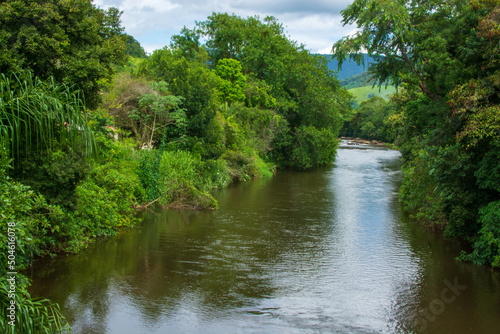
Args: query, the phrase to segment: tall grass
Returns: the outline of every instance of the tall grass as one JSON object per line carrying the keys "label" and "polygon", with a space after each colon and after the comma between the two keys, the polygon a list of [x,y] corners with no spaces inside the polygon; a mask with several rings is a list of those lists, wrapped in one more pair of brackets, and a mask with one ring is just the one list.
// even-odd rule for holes
{"label": "tall grass", "polygon": [[[37,334],[70,333],[70,328],[60,311],[59,305],[53,303],[47,299],[32,299],[26,289],[22,279],[16,282],[15,294],[10,289],[10,285],[4,276],[0,281],[0,329],[1,333],[10,334]],[[7,316],[10,314],[11,299],[15,302],[15,316],[14,325],[10,324],[11,319]],[[14,295],[13,300],[9,294]]]}
{"label": "tall grass", "polygon": [[18,157],[22,154],[27,154],[45,149],[50,148],[54,140],[67,140],[70,146],[75,146],[82,141],[88,154],[95,150],[95,140],[87,119],[83,96],[79,91],[68,85],[55,83],[53,79],[43,81],[29,74],[22,78],[15,74],[8,76],[0,73],[0,137],[7,138],[10,144],[10,151],[13,158]]}

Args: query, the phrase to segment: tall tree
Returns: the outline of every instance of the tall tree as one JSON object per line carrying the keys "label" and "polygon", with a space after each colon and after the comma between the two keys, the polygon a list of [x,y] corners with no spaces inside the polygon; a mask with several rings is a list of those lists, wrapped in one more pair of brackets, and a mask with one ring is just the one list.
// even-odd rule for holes
{"label": "tall tree", "polygon": [[[273,107],[289,123],[289,134],[275,138],[274,160],[282,166],[298,166],[305,168],[323,164],[333,160],[335,153],[335,146],[325,145],[316,139],[321,137],[331,139],[334,143],[340,127],[340,115],[349,109],[349,96],[326,65],[326,61],[323,57],[311,55],[304,46],[288,39],[285,35],[283,27],[274,17],[267,17],[262,21],[257,17],[244,18],[224,13],[214,13],[206,21],[197,23],[199,33],[207,39],[206,46],[212,64],[216,66],[221,59],[231,58],[240,62],[243,75],[252,78],[252,83],[265,82],[270,89],[270,94],[275,100]],[[298,150],[298,145],[304,149]],[[257,90],[252,88],[248,92]]]}
{"label": "tall tree", "polygon": [[113,73],[112,64],[124,62],[125,45],[121,34],[120,17],[121,13],[117,9],[112,7],[106,10],[99,9],[89,0],[9,0],[0,2],[0,73],[22,73],[31,72],[36,76],[42,79],[46,79],[52,76],[56,82],[77,86],[84,92],[87,105],[91,107],[95,107],[99,99],[99,80],[110,77]]}
{"label": "tall tree", "polygon": [[242,101],[246,98],[244,93],[246,84],[246,78],[241,72],[241,64],[237,60],[233,59],[221,59],[218,63],[215,70],[215,74],[220,77],[219,90],[221,98],[223,102],[229,105],[234,101]]}
{"label": "tall tree", "polygon": [[137,58],[147,58],[147,55],[144,49],[136,39],[132,36],[127,34],[123,34],[123,37],[125,40],[126,47],[125,54]]}
{"label": "tall tree", "polygon": [[482,41],[473,29],[477,24],[478,18],[484,15],[488,9],[481,6],[475,8],[469,0],[438,1],[416,0],[411,1],[401,0],[380,1],[372,0],[357,0],[342,12],[344,24],[357,24],[358,32],[352,36],[345,37],[333,45],[334,56],[339,59],[339,67],[347,58],[353,59],[360,63],[364,62],[363,52],[367,52],[374,60],[368,69],[380,84],[388,81],[397,86],[403,83],[419,88],[421,92],[434,101],[439,101],[459,82],[463,82],[478,74],[481,55],[474,51]]}

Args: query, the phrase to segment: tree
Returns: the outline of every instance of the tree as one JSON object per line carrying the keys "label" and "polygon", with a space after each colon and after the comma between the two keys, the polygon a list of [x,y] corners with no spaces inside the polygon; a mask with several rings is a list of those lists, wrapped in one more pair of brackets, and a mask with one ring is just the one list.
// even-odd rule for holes
{"label": "tree", "polygon": [[[481,264],[500,266],[500,213],[499,209],[500,193],[498,178],[500,111],[498,107],[500,92],[499,32],[500,0],[472,1],[464,0],[442,1],[398,1],[355,0],[343,13],[345,23],[357,23],[360,30],[356,35],[342,39],[332,47],[341,64],[347,57],[362,62],[361,53],[364,48],[375,60],[368,69],[380,84],[387,80],[406,88],[394,99],[402,113],[396,116],[405,131],[402,148],[406,171],[401,190],[401,197],[406,208],[412,209],[415,215],[426,220],[437,221],[447,237],[459,237],[470,241],[474,247],[471,254],[463,254],[462,258]],[[426,196],[415,196],[414,188],[429,192]]]}
{"label": "tree", "polygon": [[191,30],[185,27],[183,27],[180,34],[172,36],[171,48],[174,49],[179,50],[184,58],[192,61],[197,60],[197,56],[201,55],[200,50],[202,47],[199,40],[200,36],[195,30]]}
{"label": "tree", "polygon": [[246,78],[241,72],[241,64],[237,60],[233,59],[221,59],[218,63],[215,70],[215,74],[220,77],[219,91],[222,101],[230,106],[231,102],[236,101],[242,101],[246,98],[244,93],[246,84]]}
{"label": "tree", "polygon": [[[187,136],[202,138],[205,136],[209,122],[215,115],[216,111],[220,104],[217,97],[216,91],[219,79],[213,71],[209,70],[204,62],[196,61],[190,61],[184,57],[183,51],[179,49],[170,49],[166,47],[159,50],[155,50],[149,59],[143,62],[139,68],[139,74],[143,75],[152,80],[164,81],[169,85],[169,89],[172,94],[176,96],[181,96],[185,99],[181,107],[185,110],[187,121]],[[195,58],[200,59],[206,58],[206,52],[202,47]]]}
{"label": "tree", "polygon": [[[310,144],[319,150],[333,150],[329,145],[313,145],[312,140],[319,136],[311,135],[323,132],[328,133],[327,138],[336,138],[341,125],[341,115],[350,109],[348,93],[340,85],[333,72],[329,70],[324,57],[311,55],[303,46],[291,41],[285,36],[283,26],[273,17],[267,17],[262,21],[257,17],[242,18],[224,13],[214,13],[206,21],[197,23],[199,33],[207,39],[206,45],[211,64],[216,65],[222,60],[230,58],[240,62],[242,74],[249,78],[250,85],[247,89],[247,105],[258,103],[263,106],[273,107],[289,127],[288,135],[276,136],[274,145],[277,149],[271,154],[274,160],[283,166],[298,166],[300,154],[295,155],[296,159],[291,158],[294,145],[301,143],[306,148],[305,142],[311,140]],[[328,156],[333,160],[334,154],[319,151],[312,155],[311,162],[300,163],[300,167],[324,164],[327,159],[318,158]]]}
{"label": "tree", "polygon": [[127,34],[123,34],[123,36],[125,40],[126,47],[125,54],[136,58],[147,58],[147,55],[144,49],[136,39],[132,36]]}
{"label": "tree", "polygon": [[459,82],[464,82],[478,73],[481,55],[474,51],[484,42],[474,31],[478,18],[485,14],[486,8],[475,7],[468,0],[436,1],[396,1],[356,0],[346,9],[342,11],[344,24],[357,24],[360,30],[353,36],[346,37],[334,44],[333,49],[334,56],[339,60],[339,67],[347,58],[356,60],[359,64],[364,62],[363,51],[375,60],[369,65],[369,71],[381,85],[387,81],[397,86],[403,83],[412,87],[418,87],[421,92],[434,101],[439,101]]}
{"label": "tree", "polygon": [[150,83],[153,92],[144,94],[140,97],[137,109],[134,109],[129,112],[129,117],[135,121],[133,124],[133,131],[136,135],[140,147],[153,147],[153,144],[158,143],[163,136],[158,134],[159,130],[165,131],[166,127],[171,124],[178,128],[180,133],[184,134],[186,125],[186,116],[184,111],[180,106],[184,98],[176,96],[170,94],[168,90],[168,86],[164,81]]}
{"label": "tree", "polygon": [[99,9],[89,0],[73,0],[69,1],[57,0],[10,0],[0,2],[0,73],[16,73],[23,74],[31,72],[35,76],[43,80],[53,77],[56,82],[77,86],[84,92],[87,106],[94,108],[99,100],[99,80],[110,78],[113,72],[112,63],[123,63],[125,46],[121,33],[123,29],[120,26],[120,13],[117,9],[112,7],[106,10]]}

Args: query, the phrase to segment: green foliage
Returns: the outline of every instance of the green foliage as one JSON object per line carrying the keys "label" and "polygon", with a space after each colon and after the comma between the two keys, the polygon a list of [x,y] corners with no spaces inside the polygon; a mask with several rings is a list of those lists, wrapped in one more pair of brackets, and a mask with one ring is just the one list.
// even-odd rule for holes
{"label": "green foliage", "polygon": [[162,206],[171,207],[212,208],[216,208],[217,204],[214,198],[208,192],[207,185],[204,180],[200,177],[201,169],[203,165],[200,159],[185,151],[177,151],[175,152],[167,151],[162,154],[160,165],[159,186],[160,194],[160,203]]}
{"label": "green foliage", "polygon": [[355,114],[348,121],[344,123],[344,127],[341,131],[341,135],[349,137],[357,137],[374,140],[379,140],[384,142],[391,143],[395,141],[397,136],[391,117],[395,115],[395,107],[394,103],[385,101],[383,98],[375,96],[368,100],[362,102],[360,107],[355,110]]}
{"label": "green foliage", "polygon": [[275,109],[277,104],[276,100],[272,95],[272,87],[265,82],[256,78],[250,74],[247,78],[247,83],[245,91],[245,103],[247,107],[256,107],[262,109]]}
{"label": "green foliage", "polygon": [[[329,128],[333,134],[337,134],[341,125],[341,114],[347,113],[350,109],[349,94],[341,88],[332,71],[328,69],[326,58],[318,55],[311,55],[304,48],[286,38],[283,27],[274,17],[266,17],[262,23],[258,17],[241,18],[237,16],[220,13],[215,13],[205,21],[197,24],[199,33],[207,39],[207,50],[212,63],[216,64],[221,60],[231,58],[240,62],[243,74],[249,78],[246,93],[246,105],[277,109],[277,114],[286,119],[286,124],[290,127],[288,135],[294,137],[301,127],[316,127],[319,132]],[[275,162],[295,162],[288,157],[280,155],[292,151],[293,147],[285,147],[285,145],[292,145],[297,141],[279,140],[279,147],[271,154]],[[311,164],[319,165],[319,161]],[[322,156],[328,156],[327,152]]]}
{"label": "green foliage", "polygon": [[[43,255],[46,248],[51,247],[51,242],[53,239],[53,235],[59,233],[59,227],[54,223],[62,217],[62,212],[58,207],[47,204],[44,197],[36,194],[28,187],[7,177],[3,177],[0,181],[0,215],[1,249],[0,258],[2,265],[7,263],[8,248],[7,241],[9,227],[15,228],[17,242],[16,247],[16,268],[22,269],[26,267],[35,256]],[[15,226],[10,225],[15,222]]]}
{"label": "green foliage", "polygon": [[130,131],[137,142],[139,147],[157,147],[161,144],[162,138],[170,137],[177,138],[186,135],[187,121],[185,111],[181,106],[185,100],[181,97],[172,95],[169,90],[168,84],[163,81],[155,82],[148,82],[143,78],[137,78],[126,72],[122,72],[115,76],[114,80],[108,87],[103,97],[104,107],[108,109],[113,117],[115,124],[124,130]]}
{"label": "green foliage", "polygon": [[490,265],[493,267],[500,268],[500,201],[490,202],[490,203],[479,211],[479,222],[482,226],[478,234],[478,236],[474,244],[472,253],[467,254],[463,251],[460,258],[481,265]]}
{"label": "green foliage", "polygon": [[[393,1],[357,0],[342,12],[344,24],[356,23],[360,28],[359,32],[353,36],[346,37],[334,45],[333,50],[341,65],[348,57],[360,63],[364,61],[362,50],[367,50],[374,60],[368,70],[379,83],[388,82],[395,86],[405,83],[417,88],[430,99],[437,101],[443,98],[458,82],[467,80],[481,71],[479,66],[481,54],[476,51],[485,45],[472,30],[477,25],[478,19],[485,12],[483,8],[473,8],[472,3],[464,0],[451,1],[444,4],[440,1]],[[446,69],[442,70],[443,65]]]}
{"label": "green foliage", "polygon": [[148,85],[148,81],[144,78],[136,77],[127,72],[121,72],[115,75],[112,81],[103,88],[102,107],[112,118],[114,124],[122,130],[131,132],[137,136],[134,121],[128,116],[134,110],[139,108],[139,101],[141,96],[145,94],[153,94],[152,86]]}
{"label": "green foliage", "polygon": [[133,121],[133,129],[136,134],[140,147],[153,147],[153,143],[158,143],[169,125],[174,125],[173,133],[178,136],[185,135],[187,123],[186,115],[184,109],[180,108],[184,98],[168,94],[168,86],[164,81],[150,83],[153,92],[144,94],[139,98],[138,109],[132,109],[128,115]]}
{"label": "green foliage", "polygon": [[161,196],[159,185],[159,180],[160,170],[159,168],[162,155],[162,150],[143,150],[139,152],[139,165],[137,171],[138,176],[145,191],[145,198],[148,203],[152,202]]}
{"label": "green foliage", "polygon": [[[402,152],[405,162],[405,173],[401,194],[404,207],[426,222],[433,221],[445,226],[445,236],[457,237],[470,241],[473,248],[471,255],[462,254],[461,258],[480,264],[499,266],[498,252],[498,204],[500,193],[498,163],[499,159],[500,113],[499,104],[500,70],[499,53],[500,31],[499,27],[500,1],[393,1],[357,0],[343,12],[345,23],[357,23],[360,30],[356,35],[347,37],[334,45],[334,52],[340,63],[348,58],[362,61],[363,48],[375,59],[368,70],[381,84],[387,80],[396,85],[402,85],[405,89],[393,97],[398,113],[388,117],[386,124],[400,127]],[[364,131],[378,128],[373,121],[373,128],[367,122]]]}
{"label": "green foliage", "polygon": [[50,204],[57,205],[67,209],[73,208],[76,199],[75,192],[76,187],[85,177],[90,169],[90,164],[80,150],[71,148],[63,143],[53,144],[53,150],[46,150],[35,155],[31,155],[19,160],[19,166],[11,172],[12,177],[31,187],[36,192],[41,194],[47,199]]}
{"label": "green foliage", "polygon": [[436,188],[434,179],[432,178],[429,167],[425,158],[426,152],[421,150],[415,159],[403,167],[404,178],[400,190],[400,198],[403,205],[410,215],[422,224],[434,230],[443,230],[447,223],[443,210],[442,198]]}
{"label": "green foliage", "polygon": [[204,189],[209,190],[217,189],[227,187],[232,180],[228,166],[226,160],[220,159],[215,160],[206,160],[202,162],[201,172],[201,176],[205,184]]}
{"label": "green foliage", "polygon": [[305,126],[298,129],[292,151],[290,160],[292,161],[291,165],[298,167],[300,169],[305,169],[318,166],[325,165],[333,161],[335,157],[338,144],[337,137],[330,129],[318,129],[312,126],[306,127]]}
{"label": "green foliage", "polygon": [[141,59],[147,58],[147,55],[145,51],[138,41],[132,36],[127,34],[123,34],[123,38],[125,39],[125,44],[126,48],[125,50],[125,54],[135,58],[143,58]]}
{"label": "green foliage", "polygon": [[56,84],[53,79],[43,81],[29,74],[24,81],[15,75],[8,77],[2,74],[0,78],[0,137],[9,138],[11,144],[10,151],[17,158],[51,148],[55,141],[64,141],[74,147],[83,143],[84,149],[88,152],[92,151],[94,144],[93,132],[89,127],[80,92],[71,90],[69,86],[62,84]]}
{"label": "green foliage", "polygon": [[[0,326],[6,334],[25,333],[60,333],[64,328],[69,334],[69,328],[57,305],[45,299],[32,300],[27,290],[27,279],[20,273],[14,276],[8,276],[6,272],[15,271],[5,267],[12,265],[16,271],[26,269],[33,257],[44,253],[44,249],[50,246],[50,238],[58,231],[58,227],[51,226],[54,217],[62,216],[62,212],[58,207],[47,204],[43,196],[37,195],[28,187],[12,180],[7,175],[7,170],[10,166],[9,152],[5,142],[0,142]],[[14,326],[11,325],[10,310],[12,299],[15,303],[15,317]],[[9,255],[12,251],[9,245],[15,239],[15,260],[9,259]],[[15,284],[8,280],[11,277],[15,278]]]}
{"label": "green foliage", "polygon": [[122,29],[120,25],[120,12],[115,8],[111,7],[106,10],[99,9],[90,0],[75,0],[71,1],[57,0],[52,1],[18,0],[0,2],[0,73],[32,73],[43,80],[53,77],[55,82],[76,85],[84,92],[87,106],[95,107],[99,99],[99,81],[110,77],[113,72],[112,64],[124,62],[125,43],[121,35]]}
{"label": "green foliage", "polygon": [[138,203],[138,199],[141,199],[143,190],[133,168],[119,167],[111,163],[96,167],[85,181],[77,187],[76,192],[77,196],[76,209],[72,215],[75,222],[80,228],[84,236],[90,239],[101,236],[113,235],[116,228],[131,226],[137,222],[133,217],[134,212],[132,205]]}
{"label": "green foliage", "polygon": [[[60,310],[59,305],[53,303],[47,299],[32,299],[26,288],[27,284],[26,279],[20,274],[16,276],[15,289],[11,291],[11,286],[3,272],[0,281],[0,328],[3,328],[5,334],[27,334],[38,333],[43,334],[64,333],[71,334],[69,325],[66,321]],[[14,326],[10,324],[10,314],[11,300],[15,301],[15,317]],[[11,298],[13,293],[14,299]]]}
{"label": "green foliage", "polygon": [[196,31],[184,27],[181,31],[180,35],[176,35],[172,36],[171,48],[179,51],[184,58],[190,61],[194,61],[207,60],[203,52],[200,52],[202,48],[199,41],[200,37]]}
{"label": "green foliage", "polygon": [[227,163],[228,172],[231,177],[231,179],[239,181],[245,181],[259,177],[268,177],[272,176],[275,168],[273,163],[267,163],[255,153],[250,151],[242,151],[228,150],[223,158]]}
{"label": "green foliage", "polygon": [[241,72],[241,64],[237,60],[233,59],[220,59],[217,65],[215,70],[215,74],[220,77],[220,81],[218,87],[221,98],[223,102],[229,104],[234,101],[242,101],[246,98],[244,93],[246,84],[246,78]]}
{"label": "green foliage", "polygon": [[[165,81],[168,85],[170,92],[176,96],[181,96],[185,99],[182,105],[187,119],[186,136],[201,138],[205,136],[205,130],[220,105],[216,92],[217,87],[220,79],[217,75],[208,69],[205,64],[197,61],[189,61],[183,57],[181,50],[172,50],[166,48],[154,51],[150,58],[142,63],[139,69],[139,73],[146,76],[152,80]],[[204,57],[205,51],[200,48],[199,53],[200,58]]]}

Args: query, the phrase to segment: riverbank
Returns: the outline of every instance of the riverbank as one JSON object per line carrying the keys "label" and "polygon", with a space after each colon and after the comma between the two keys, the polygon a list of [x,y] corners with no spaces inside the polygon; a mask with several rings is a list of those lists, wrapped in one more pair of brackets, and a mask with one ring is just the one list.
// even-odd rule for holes
{"label": "riverbank", "polygon": [[367,146],[376,147],[385,147],[393,149],[397,149],[398,148],[394,144],[382,142],[382,141],[375,140],[371,140],[359,138],[349,137],[340,137],[340,141],[346,142],[345,143],[345,145],[354,146],[363,145]]}

